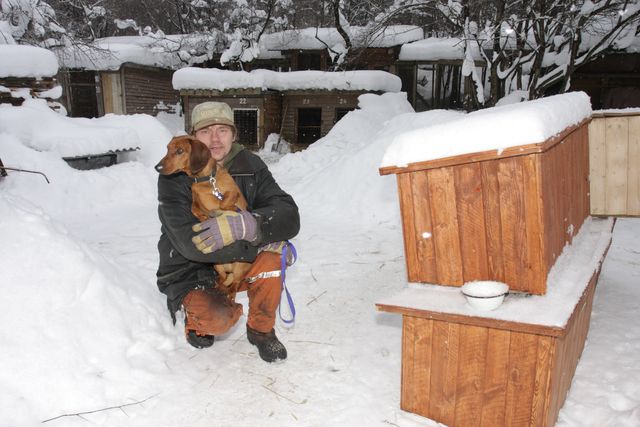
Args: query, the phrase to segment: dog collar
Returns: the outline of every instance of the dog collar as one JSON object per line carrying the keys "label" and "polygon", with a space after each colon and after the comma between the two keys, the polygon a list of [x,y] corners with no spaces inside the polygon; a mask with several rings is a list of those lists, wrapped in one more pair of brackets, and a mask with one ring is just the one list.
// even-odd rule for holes
{"label": "dog collar", "polygon": [[196,184],[202,182],[209,181],[210,184],[212,188],[212,192],[213,196],[222,201],[224,197],[222,193],[219,189],[216,184],[215,171],[215,169],[213,169],[210,176],[201,177],[197,177],[193,179]]}
{"label": "dog collar", "polygon": [[209,181],[213,178],[215,178],[216,173],[216,169],[214,168],[213,168],[211,173],[209,176],[195,177],[194,179],[194,183],[198,183],[202,182]]}

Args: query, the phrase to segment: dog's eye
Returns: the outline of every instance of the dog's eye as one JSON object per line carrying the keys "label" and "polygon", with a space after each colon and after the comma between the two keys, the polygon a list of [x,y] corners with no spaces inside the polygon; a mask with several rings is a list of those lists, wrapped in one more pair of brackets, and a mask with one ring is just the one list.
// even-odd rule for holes
{"label": "dog's eye", "polygon": [[184,153],[184,149],[182,148],[178,148],[176,152],[176,154],[182,154]]}

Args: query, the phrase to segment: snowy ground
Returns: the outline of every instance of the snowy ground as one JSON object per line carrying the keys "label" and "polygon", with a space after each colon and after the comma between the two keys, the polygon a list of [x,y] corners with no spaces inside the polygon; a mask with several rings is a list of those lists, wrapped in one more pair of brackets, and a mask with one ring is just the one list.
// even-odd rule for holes
{"label": "snowy ground", "polygon": [[[56,153],[33,149],[32,135],[1,119],[8,110],[0,109],[0,156],[6,166],[45,171],[52,184],[37,175],[14,172],[0,182],[0,286],[5,304],[0,312],[0,426],[48,425],[53,426],[345,426],[434,426],[438,423],[399,410],[401,317],[376,311],[374,303],[406,286],[401,230],[394,177],[378,177],[377,168],[390,139],[397,133],[450,119],[450,112],[413,113],[400,95],[362,97],[360,110],[348,114],[325,139],[306,151],[268,159],[279,183],[294,196],[301,208],[302,230],[294,242],[301,257],[286,277],[296,302],[297,318],[294,328],[276,327],[290,354],[285,363],[265,364],[246,340],[243,322],[208,349],[198,351],[185,343],[181,324],[172,326],[164,301],[155,284],[159,223],[156,213],[156,175],[151,166],[162,155],[166,141],[142,141],[138,160],[95,171],[82,172],[69,169]],[[640,426],[640,367],[637,362],[640,340],[637,318],[640,302],[640,219],[619,219],[596,292],[590,334],[570,392],[559,418],[559,426]],[[171,133],[139,119],[137,133],[158,136]]]}

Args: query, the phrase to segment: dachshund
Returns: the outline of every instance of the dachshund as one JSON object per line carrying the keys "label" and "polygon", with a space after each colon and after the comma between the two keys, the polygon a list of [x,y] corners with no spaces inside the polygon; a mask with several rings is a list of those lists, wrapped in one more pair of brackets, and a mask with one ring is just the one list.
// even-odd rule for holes
{"label": "dachshund", "polygon": [[[185,135],[172,138],[167,147],[167,153],[154,168],[162,175],[170,175],[181,171],[196,181],[192,185],[192,213],[200,222],[210,218],[210,213],[219,210],[246,210],[248,205],[246,200],[228,171],[212,157],[208,148],[205,144],[189,135]],[[241,262],[224,264],[214,264],[214,268],[217,272],[216,285],[219,290],[227,294],[233,301],[239,285],[251,267],[251,263]]]}

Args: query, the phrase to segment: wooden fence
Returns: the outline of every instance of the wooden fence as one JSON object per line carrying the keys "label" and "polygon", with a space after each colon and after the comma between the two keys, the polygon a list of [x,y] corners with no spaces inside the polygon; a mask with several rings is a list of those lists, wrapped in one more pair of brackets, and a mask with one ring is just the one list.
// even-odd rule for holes
{"label": "wooden fence", "polygon": [[636,216],[640,215],[640,112],[626,113],[594,113],[589,129],[590,193],[592,215],[609,215]]}

